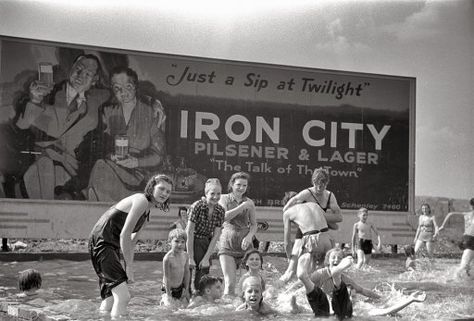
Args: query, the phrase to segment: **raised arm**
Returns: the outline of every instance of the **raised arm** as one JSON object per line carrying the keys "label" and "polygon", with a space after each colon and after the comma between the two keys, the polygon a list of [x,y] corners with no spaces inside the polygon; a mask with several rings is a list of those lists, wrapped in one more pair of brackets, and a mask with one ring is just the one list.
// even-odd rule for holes
{"label": "raised arm", "polygon": [[294,196],[289,200],[288,201],[283,208],[283,212],[287,211],[291,206],[301,203],[305,201],[305,194],[308,193],[307,190],[303,190]]}
{"label": "raised arm", "polygon": [[463,215],[463,216],[467,213],[465,212],[451,212],[447,214],[442,224],[439,228],[438,231],[442,231],[440,230],[444,229],[445,224],[447,223],[451,216],[456,215]]}

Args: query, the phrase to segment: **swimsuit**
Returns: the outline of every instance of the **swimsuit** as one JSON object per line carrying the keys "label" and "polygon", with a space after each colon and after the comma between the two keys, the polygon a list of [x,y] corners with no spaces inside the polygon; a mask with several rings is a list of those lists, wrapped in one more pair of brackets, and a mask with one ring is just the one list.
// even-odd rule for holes
{"label": "swimsuit", "polygon": [[[330,201],[332,194],[333,193],[329,192],[328,200],[325,207],[322,207],[318,201],[316,197],[310,189],[308,188],[307,190],[309,191],[315,200],[316,204],[318,204],[324,212],[328,212],[327,211],[329,208]],[[304,236],[303,235],[300,228],[298,227],[295,235],[295,239],[300,239]]]}
{"label": "swimsuit", "polygon": [[[104,213],[95,225],[91,233],[89,241],[89,251],[94,269],[99,278],[99,286],[102,299],[112,296],[112,289],[122,283],[128,280],[127,275],[120,261],[120,235],[127,217],[129,213],[116,209],[115,207],[111,207]],[[150,211],[146,211],[139,219],[132,233],[138,232],[149,218]]]}
{"label": "swimsuit", "polygon": [[332,245],[328,233],[323,233],[328,231],[327,226],[321,230],[317,230],[309,231],[303,234],[302,241],[302,250],[300,254],[309,253],[313,256],[319,256],[321,257],[325,255],[327,251],[331,249]]}
{"label": "swimsuit", "polygon": [[420,232],[417,239],[424,242],[428,242],[433,241],[434,229],[434,224],[432,219],[424,219],[420,226]]}
{"label": "swimsuit", "polygon": [[364,253],[365,254],[372,254],[373,244],[371,239],[360,239],[359,242],[359,247]]}
{"label": "swimsuit", "polygon": [[[182,284],[178,287],[172,288],[170,288],[171,295],[172,297],[177,299],[181,299],[184,288],[184,284]],[[166,293],[166,289],[164,285],[163,284],[161,289],[163,293]]]}

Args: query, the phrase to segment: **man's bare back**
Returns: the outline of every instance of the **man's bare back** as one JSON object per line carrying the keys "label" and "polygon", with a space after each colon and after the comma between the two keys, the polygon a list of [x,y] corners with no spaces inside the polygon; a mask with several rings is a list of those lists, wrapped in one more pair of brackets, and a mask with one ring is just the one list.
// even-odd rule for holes
{"label": "man's bare back", "polygon": [[289,208],[284,214],[288,216],[289,220],[293,222],[298,225],[301,230],[303,234],[310,231],[317,230],[321,230],[328,227],[323,211],[320,206],[315,203],[303,203],[297,204]]}

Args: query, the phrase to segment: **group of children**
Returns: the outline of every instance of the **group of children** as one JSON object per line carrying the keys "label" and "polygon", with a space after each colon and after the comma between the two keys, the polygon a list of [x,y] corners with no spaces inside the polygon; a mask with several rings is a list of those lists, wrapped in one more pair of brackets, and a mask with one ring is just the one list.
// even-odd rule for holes
{"label": "group of children", "polygon": [[[170,249],[163,259],[162,305],[172,305],[178,302],[192,308],[208,303],[213,304],[222,298],[233,297],[235,287],[239,290],[239,295],[243,302],[235,310],[249,310],[264,314],[276,312],[263,302],[263,293],[267,288],[261,273],[263,259],[261,253],[251,245],[256,232],[255,205],[245,194],[248,186],[248,174],[239,172],[234,174],[229,182],[229,192],[221,200],[222,186],[217,178],[207,180],[203,198],[193,203],[188,210],[180,208],[179,217],[169,234]],[[324,248],[324,262],[320,261],[318,270],[313,265],[303,266],[303,272],[298,259],[309,245],[319,248],[322,235],[330,229],[337,229],[337,224],[342,218],[335,196],[326,189],[329,179],[328,173],[323,170],[315,170],[312,177],[313,187],[296,194],[288,202],[283,209],[285,218],[290,206],[298,212],[298,203],[307,203],[306,208],[317,207],[321,227],[307,232],[303,223],[294,221],[300,228],[300,238],[295,240],[295,246],[285,245],[290,265],[283,276],[287,282],[298,266],[298,278],[305,289],[308,302],[315,315],[320,316],[329,315],[329,295],[334,313],[341,319],[353,316],[350,290],[375,299],[379,298],[378,294],[359,285],[343,273],[354,263],[352,256],[345,257],[341,248]],[[99,278],[102,300],[101,311],[111,311],[111,317],[124,314],[130,298],[127,285],[133,282],[133,247],[138,239],[140,230],[148,221],[151,207],[157,207],[168,212],[172,181],[164,175],[155,175],[148,183],[144,194],[135,194],[122,200],[107,211],[99,220],[91,232],[90,249],[92,262]],[[423,204],[415,239],[414,254],[418,253],[425,243],[429,254],[432,255],[432,242],[452,215],[459,214],[465,217],[464,250],[460,270],[469,274],[469,265],[473,258],[474,242],[474,199],[471,199],[471,212],[450,212],[439,229],[428,204]],[[359,221],[353,225],[352,254],[357,257],[357,268],[369,263],[374,245],[372,239],[377,236],[377,248],[381,248],[381,237],[375,225],[368,221],[368,210],[362,207],[358,212]],[[369,312],[374,315],[393,313],[413,302],[424,301],[424,293],[415,293],[394,306]],[[224,279],[209,275],[212,255],[219,240],[219,257]],[[247,271],[236,284],[236,273],[242,261]],[[290,295],[291,312],[299,312],[294,295]],[[415,268],[414,260],[407,260],[407,268]],[[124,268],[119,260],[118,251],[123,252]],[[284,286],[285,282],[275,282],[274,287]],[[40,288],[40,280],[33,284],[33,288]],[[310,211],[298,216],[316,215]],[[337,214],[325,215],[328,209]],[[115,230],[122,230],[119,236]]]}

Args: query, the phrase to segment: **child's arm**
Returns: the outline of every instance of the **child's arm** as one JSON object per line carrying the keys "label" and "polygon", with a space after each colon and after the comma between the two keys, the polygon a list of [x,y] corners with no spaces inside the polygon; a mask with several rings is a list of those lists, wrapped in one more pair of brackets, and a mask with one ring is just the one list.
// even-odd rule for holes
{"label": "child's arm", "polygon": [[435,230],[433,237],[436,237],[437,236],[439,232],[439,228],[437,224],[435,216],[433,216],[432,219]]}
{"label": "child's arm", "polygon": [[169,286],[170,283],[169,280],[171,273],[171,263],[168,254],[164,256],[163,263],[163,274],[164,286],[166,293],[165,295],[170,299],[171,299],[171,290]]}
{"label": "child's arm", "polygon": [[189,268],[194,268],[196,264],[195,265],[194,256],[194,239],[195,223],[190,220],[189,219],[186,230],[187,236],[186,248],[189,256]]}
{"label": "child's arm", "polygon": [[355,255],[356,253],[357,246],[356,245],[358,230],[358,223],[355,223],[353,227],[352,240],[352,254]]}
{"label": "child's arm", "polygon": [[210,242],[206,252],[199,265],[200,268],[205,268],[209,267],[209,264],[210,258],[215,248],[216,244],[220,237],[221,233],[221,227],[215,227],[214,230],[213,236]]}
{"label": "child's arm", "polygon": [[377,249],[380,250],[381,248],[381,237],[376,227],[374,226],[376,225],[371,224],[371,227],[374,232],[377,236],[378,242]]}
{"label": "child's arm", "polygon": [[349,277],[347,275],[343,274],[342,276],[342,280],[346,283],[346,285],[350,286],[358,293],[367,297],[375,299],[379,299],[382,297],[379,295],[375,292],[369,289],[364,288],[358,284],[353,280]]}
{"label": "child's arm", "polygon": [[390,307],[386,308],[377,308],[369,312],[369,315],[374,316],[380,316],[389,314],[393,314],[401,310],[407,306],[414,302],[421,302],[425,301],[426,297],[426,292],[416,291],[408,297],[403,299],[398,303]]}
{"label": "child's arm", "polygon": [[346,256],[348,257],[343,258],[338,265],[335,266],[330,269],[331,274],[334,278],[338,278],[341,274],[353,264],[353,258],[350,256]]}
{"label": "child's arm", "polygon": [[291,233],[290,212],[291,211],[285,211],[283,215],[284,235],[284,241],[285,251],[288,259],[290,259],[292,255],[292,250]]}
{"label": "child's arm", "polygon": [[416,243],[416,241],[418,238],[421,228],[421,217],[420,215],[418,225],[415,235],[413,243]]}
{"label": "child's arm", "polygon": [[444,230],[444,225],[447,223],[451,216],[456,215],[463,215],[463,216],[468,213],[465,212],[451,212],[447,214],[441,226],[439,227],[438,232],[440,232],[443,228]]}
{"label": "child's arm", "polygon": [[190,296],[189,288],[190,282],[190,277],[191,279],[189,264],[189,257],[188,253],[184,253],[185,257],[185,261],[184,270],[183,280],[184,286],[182,294],[182,299],[183,297],[186,298],[189,302]]}

